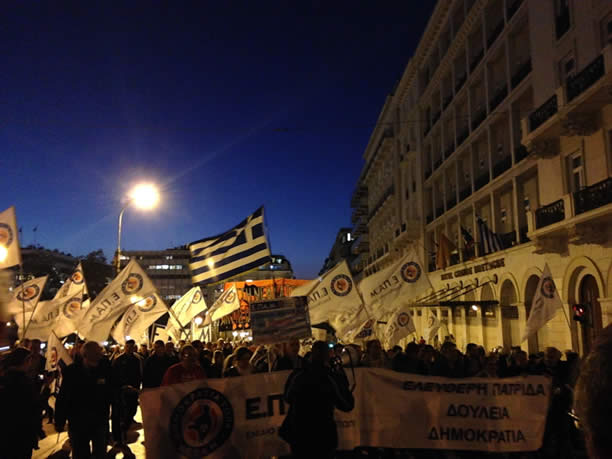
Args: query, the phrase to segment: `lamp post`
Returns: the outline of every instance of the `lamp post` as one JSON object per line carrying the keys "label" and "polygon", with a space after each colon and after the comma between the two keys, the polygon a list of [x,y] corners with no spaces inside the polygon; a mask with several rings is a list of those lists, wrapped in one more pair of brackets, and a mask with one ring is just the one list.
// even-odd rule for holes
{"label": "lamp post", "polygon": [[159,200],[159,193],[156,187],[150,184],[142,184],[136,186],[129,194],[129,199],[120,211],[118,221],[118,228],[116,262],[116,274],[119,274],[121,267],[121,245],[122,223],[124,212],[132,204],[140,209],[146,210],[154,208],[157,204]]}

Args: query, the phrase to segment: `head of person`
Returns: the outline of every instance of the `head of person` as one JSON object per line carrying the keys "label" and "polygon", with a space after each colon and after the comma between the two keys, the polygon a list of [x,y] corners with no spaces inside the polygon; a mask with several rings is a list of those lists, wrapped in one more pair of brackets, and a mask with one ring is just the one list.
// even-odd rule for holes
{"label": "head of person", "polygon": [[442,346],[440,352],[443,357],[450,361],[455,361],[457,357],[455,344],[450,341],[446,341]]}
{"label": "head of person", "polygon": [[408,357],[412,359],[416,359],[418,356],[419,351],[419,347],[417,343],[413,341],[407,344],[405,348],[405,353]]}
{"label": "head of person", "polygon": [[547,347],[545,351],[544,361],[546,366],[551,368],[556,366],[562,357],[562,353],[557,348],[553,347]]}
{"label": "head of person", "polygon": [[169,341],[165,343],[166,352],[170,354],[174,354],[175,350],[174,343],[171,341]]}
{"label": "head of person", "polygon": [[397,355],[402,352],[402,348],[400,346],[396,345],[395,344],[388,352],[388,357],[392,359]]}
{"label": "head of person", "polygon": [[310,357],[311,361],[313,365],[319,365],[328,366],[330,359],[330,350],[327,343],[320,341],[315,341],[312,346]]}
{"label": "head of person", "polygon": [[26,372],[30,369],[32,358],[32,351],[23,347],[17,347],[4,357],[2,361],[2,368],[5,370],[12,370],[22,372]]}
{"label": "head of person", "polygon": [[195,340],[191,342],[191,345],[195,348],[198,353],[198,354],[202,352],[203,348],[204,348],[202,342],[198,340]]}
{"label": "head of person", "polygon": [[377,360],[381,358],[382,356],[382,347],[380,341],[377,339],[372,339],[374,340],[369,340],[366,345],[366,352],[369,358],[372,359]]}
{"label": "head of person", "polygon": [[224,355],[222,351],[220,350],[216,350],[214,353],[213,358],[213,362],[215,365],[222,366],[223,364],[224,359]]}
{"label": "head of person", "polygon": [[136,344],[134,340],[132,339],[130,339],[126,341],[124,351],[127,354],[132,354],[135,352],[136,348]]}
{"label": "head of person", "polygon": [[31,340],[27,338],[25,338],[21,340],[20,348],[21,347],[30,350],[31,348]]}
{"label": "head of person", "polygon": [[514,353],[514,361],[518,367],[522,368],[526,368],[528,365],[528,359],[527,354],[524,350],[519,350]]}
{"label": "head of person", "polygon": [[81,347],[81,353],[83,360],[84,366],[92,368],[98,366],[103,356],[103,349],[97,342],[93,341],[89,341]]}
{"label": "head of person", "polygon": [[585,441],[590,458],[597,459],[612,457],[612,438],[609,433],[609,427],[612,423],[612,325],[608,325],[599,335],[592,350],[582,363],[580,372],[574,396],[574,407],[585,435]]}
{"label": "head of person", "polygon": [[247,347],[240,347],[234,353],[235,359],[234,357],[233,365],[237,367],[241,370],[244,370],[248,368],[250,364],[251,352]]}
{"label": "head of person", "polygon": [[165,353],[165,345],[163,341],[161,340],[156,340],[154,343],[154,354],[158,356],[163,356]]}
{"label": "head of person", "polygon": [[285,344],[285,354],[288,356],[293,357],[297,357],[299,353],[300,349],[300,345],[299,340],[293,340]]}
{"label": "head of person", "polygon": [[184,340],[180,340],[178,343],[178,348],[181,349],[182,349],[182,348],[186,343],[186,341]]}
{"label": "head of person", "polygon": [[143,343],[143,344],[140,345],[140,351],[143,355],[147,353],[148,351],[147,345]]}
{"label": "head of person", "polygon": [[186,368],[192,368],[196,366],[197,358],[197,351],[192,345],[186,344],[181,348],[180,355],[180,360],[182,365]]}
{"label": "head of person", "polygon": [[31,341],[30,350],[31,350],[33,354],[40,354],[41,350],[41,341],[38,339],[32,339]]}

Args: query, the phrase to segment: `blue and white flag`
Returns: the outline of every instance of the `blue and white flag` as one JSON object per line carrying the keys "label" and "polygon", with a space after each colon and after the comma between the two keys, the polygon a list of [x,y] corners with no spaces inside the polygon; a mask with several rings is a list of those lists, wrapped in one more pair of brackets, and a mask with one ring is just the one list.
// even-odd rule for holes
{"label": "blue and white flag", "polygon": [[499,236],[495,233],[490,230],[486,224],[482,219],[478,218],[477,225],[478,223],[478,228],[483,251],[482,255],[486,255],[492,253],[503,250],[503,244]]}
{"label": "blue and white flag", "polygon": [[193,242],[189,246],[191,254],[190,266],[193,284],[206,284],[217,283],[256,268],[269,261],[270,251],[265,232],[263,206],[238,225],[223,234]]}

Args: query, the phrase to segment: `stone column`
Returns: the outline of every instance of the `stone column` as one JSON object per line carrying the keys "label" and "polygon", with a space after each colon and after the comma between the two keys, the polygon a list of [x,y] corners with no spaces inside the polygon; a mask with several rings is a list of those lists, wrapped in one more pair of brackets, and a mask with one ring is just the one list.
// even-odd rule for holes
{"label": "stone column", "polygon": [[608,325],[612,323],[612,298],[599,298],[598,300],[600,304],[602,313],[602,327],[606,327]]}

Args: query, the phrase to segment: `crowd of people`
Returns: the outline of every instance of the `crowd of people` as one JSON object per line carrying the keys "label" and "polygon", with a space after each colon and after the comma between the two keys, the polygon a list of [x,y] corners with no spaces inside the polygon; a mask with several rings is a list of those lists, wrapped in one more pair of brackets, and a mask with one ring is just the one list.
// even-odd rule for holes
{"label": "crowd of people", "polygon": [[[126,434],[135,425],[139,391],[201,379],[235,377],[271,371],[291,370],[312,367],[313,361],[322,359],[313,355],[313,350],[301,349],[300,342],[294,341],[272,346],[249,346],[248,342],[229,343],[221,339],[216,342],[182,341],[177,343],[156,341],[150,350],[144,343],[138,347],[132,339],[123,346],[103,347],[95,342],[76,342],[70,351],[74,364],[52,371],[45,371],[46,358],[42,355],[40,340],[26,340],[7,354],[0,364],[0,390],[2,407],[11,416],[2,416],[1,430],[11,441],[4,452],[6,457],[19,458],[31,457],[32,451],[44,437],[43,418],[54,424],[56,431],[61,432],[68,428],[73,457],[104,457],[108,444],[119,446],[126,444]],[[339,363],[341,357],[349,356],[350,365],[390,369],[399,372],[454,378],[473,377],[491,378],[534,375],[546,375],[552,379],[553,393],[542,452],[545,457],[569,457],[581,448],[581,439],[568,414],[571,410],[574,390],[580,369],[580,360],[577,354],[567,350],[565,357],[555,348],[529,355],[518,347],[506,351],[500,348],[487,353],[483,347],[472,343],[467,345],[465,352],[459,350],[449,336],[439,348],[420,342],[410,342],[403,348],[397,345],[385,350],[378,339],[368,340],[363,347],[357,344],[325,346],[329,358]],[[49,396],[56,395],[55,410],[49,405]],[[61,384],[56,384],[61,372]],[[107,431],[110,418],[111,432]]]}

